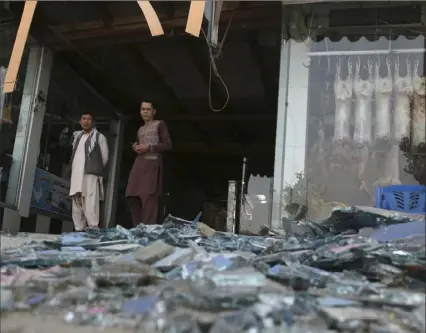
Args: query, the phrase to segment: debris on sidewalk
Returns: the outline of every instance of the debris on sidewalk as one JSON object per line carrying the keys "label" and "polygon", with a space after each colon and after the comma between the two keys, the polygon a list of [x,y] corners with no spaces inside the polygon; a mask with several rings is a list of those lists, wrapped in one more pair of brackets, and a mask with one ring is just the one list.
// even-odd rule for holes
{"label": "debris on sidewalk", "polygon": [[[319,223],[303,220],[294,222],[292,235],[263,226],[261,232],[264,236],[248,236],[216,231],[196,220],[191,222],[168,215],[163,225],[141,225],[129,231],[118,225],[116,228],[64,234],[55,239],[2,250],[0,279],[1,291],[1,311],[29,311],[44,313],[65,313],[64,322],[74,325],[117,326],[136,328],[151,332],[178,333],[270,332],[317,333],[345,332],[398,333],[421,333],[425,331],[425,288],[426,266],[424,234],[424,219],[362,207],[336,209],[328,220]],[[368,229],[369,238],[361,232]]]}

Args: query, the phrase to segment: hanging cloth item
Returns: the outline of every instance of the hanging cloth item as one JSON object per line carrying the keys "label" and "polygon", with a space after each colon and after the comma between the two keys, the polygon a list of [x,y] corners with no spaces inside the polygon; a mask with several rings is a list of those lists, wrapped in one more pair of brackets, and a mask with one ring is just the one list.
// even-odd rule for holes
{"label": "hanging cloth item", "polygon": [[348,75],[345,81],[341,77],[341,62],[339,58],[336,72],[334,85],[335,99],[335,118],[334,135],[333,142],[337,143],[338,145],[342,145],[350,141],[350,125],[352,109],[352,95],[353,87],[352,66],[352,62],[348,60]]}
{"label": "hanging cloth item", "polygon": [[389,58],[386,61],[387,72],[387,76],[382,78],[379,73],[380,69],[380,62],[376,63],[375,72],[375,103],[376,107],[375,128],[375,138],[376,142],[382,142],[384,141],[389,142],[391,135],[391,101],[393,88],[393,84],[391,70],[391,63]]}
{"label": "hanging cloth item", "polygon": [[407,58],[407,73],[405,77],[400,77],[400,64],[398,59],[395,64],[394,82],[395,100],[393,125],[394,127],[394,139],[396,144],[400,144],[402,140],[409,139],[410,131],[410,104],[413,92],[410,61],[409,63]]}
{"label": "hanging cloth item", "polygon": [[362,148],[367,147],[371,144],[372,138],[372,100],[374,89],[372,70],[372,63],[369,58],[367,63],[368,77],[366,80],[360,79],[361,62],[359,57],[356,66],[354,84],[354,90],[356,98],[354,117],[354,142],[357,148]]}

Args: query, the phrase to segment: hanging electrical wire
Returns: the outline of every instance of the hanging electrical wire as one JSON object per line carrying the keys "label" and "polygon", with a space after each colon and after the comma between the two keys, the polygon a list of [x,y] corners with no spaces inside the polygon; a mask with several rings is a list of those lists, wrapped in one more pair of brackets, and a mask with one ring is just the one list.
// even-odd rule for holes
{"label": "hanging electrical wire", "polygon": [[[208,92],[209,108],[214,112],[219,112],[225,109],[229,102],[230,98],[230,94],[227,86],[225,82],[219,72],[216,65],[216,59],[221,55],[223,46],[226,39],[234,16],[235,10],[234,10],[229,21],[225,31],[224,35],[217,51],[214,55],[213,50],[203,29],[201,29],[203,35],[208,47],[209,55],[209,73]],[[225,101],[223,105],[219,108],[215,108],[212,104],[212,74],[214,74],[220,81],[225,91],[226,95]]]}

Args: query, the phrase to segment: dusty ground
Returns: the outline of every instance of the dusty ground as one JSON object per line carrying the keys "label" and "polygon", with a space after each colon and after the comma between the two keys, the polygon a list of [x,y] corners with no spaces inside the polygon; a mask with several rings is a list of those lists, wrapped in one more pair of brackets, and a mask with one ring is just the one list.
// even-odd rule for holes
{"label": "dusty ground", "polygon": [[1,250],[7,249],[8,248],[19,247],[23,245],[27,244],[33,241],[37,241],[52,240],[58,237],[58,235],[43,234],[29,233],[20,233],[15,236],[5,234],[1,234],[0,236],[0,240]]}
{"label": "dusty ground", "polygon": [[108,333],[116,333],[127,332],[131,331],[121,328],[102,328],[90,326],[78,326],[65,323],[62,316],[52,315],[35,315],[28,313],[17,312],[9,314],[2,314],[0,318],[1,324],[1,333],[59,333],[72,333],[76,332],[83,333],[95,333],[99,332]]}
{"label": "dusty ground", "polygon": [[[102,328],[90,326],[78,326],[64,323],[64,314],[56,315],[46,315],[34,314],[26,312],[14,312],[12,313],[0,313],[1,333],[42,333],[51,332],[72,333],[77,331],[80,333],[94,333],[96,332],[111,333],[129,332],[130,331],[122,328]],[[21,233],[15,236],[1,234],[0,237],[1,251],[8,248],[19,247],[33,241],[42,241],[55,239],[58,235],[27,233]]]}

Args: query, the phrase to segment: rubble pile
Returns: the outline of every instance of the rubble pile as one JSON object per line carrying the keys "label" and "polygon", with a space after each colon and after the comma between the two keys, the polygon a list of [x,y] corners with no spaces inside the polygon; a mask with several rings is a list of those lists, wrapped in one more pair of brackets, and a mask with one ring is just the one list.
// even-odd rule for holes
{"label": "rubble pile", "polygon": [[[292,226],[293,234],[288,237],[281,231],[262,227],[263,236],[246,236],[216,231],[197,221],[191,222],[169,216],[162,225],[141,225],[129,231],[119,226],[112,229],[63,234],[57,240],[30,244],[24,247],[4,250],[1,255],[1,311],[31,311],[37,314],[56,312],[64,317],[65,322],[76,325],[117,326],[151,332],[177,333],[286,332],[298,333],[355,332],[396,333],[425,332],[425,258],[424,219],[365,208],[347,208],[334,212],[330,219],[321,224],[303,220]],[[415,230],[400,237],[404,230]],[[423,226],[423,233],[417,231],[419,227]]]}

